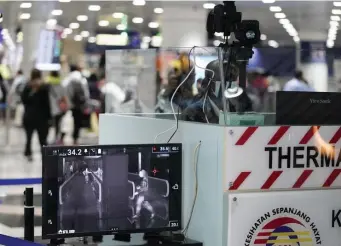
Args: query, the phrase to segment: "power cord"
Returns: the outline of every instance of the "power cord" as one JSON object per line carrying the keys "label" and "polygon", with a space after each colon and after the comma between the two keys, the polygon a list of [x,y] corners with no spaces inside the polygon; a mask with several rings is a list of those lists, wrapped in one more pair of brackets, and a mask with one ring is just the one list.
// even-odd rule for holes
{"label": "power cord", "polygon": [[[196,48],[200,48],[204,50],[209,53],[209,52],[207,49],[203,47],[193,46],[189,52],[188,54],[189,60],[192,52],[193,50],[194,54],[194,57],[193,55],[194,61],[194,66],[205,70],[206,71],[210,71],[212,74],[212,76],[209,81],[208,86],[209,86],[213,79],[215,75],[215,74],[214,70],[209,69],[199,66],[196,62],[196,55],[195,50]],[[176,133],[178,129],[179,119],[180,112],[180,108],[178,106],[178,116],[176,119],[176,128],[175,130],[169,139],[167,143],[169,143]],[[209,123],[209,121],[205,112],[205,103],[208,92],[207,92],[205,97],[202,109],[206,119],[207,123]],[[182,96],[180,101],[182,101],[183,97]],[[190,62],[189,64],[189,71],[190,69]]]}
{"label": "power cord", "polygon": [[[176,128],[175,130],[167,142],[167,143],[171,143],[170,142],[176,133],[178,129],[179,122],[180,112],[180,107],[178,107],[177,117],[176,124]],[[181,96],[180,102],[182,102],[183,96]]]}
{"label": "power cord", "polygon": [[[195,69],[195,66],[193,66],[193,67],[185,78],[177,87],[173,93],[170,102],[171,106],[173,115],[176,122],[176,124],[172,127],[156,135],[154,139],[154,142],[155,144],[158,138],[158,137],[174,129],[174,128],[176,129],[169,140],[168,141],[169,143],[177,131],[178,129],[178,118],[176,114],[174,109],[173,102],[175,96],[177,92],[181,87],[187,80]],[[194,47],[189,51],[189,55],[190,54]],[[178,110],[180,110],[179,107]]]}
{"label": "power cord", "polygon": [[[180,107],[178,107],[178,115],[176,119],[176,128],[175,130],[167,142],[168,143],[170,142],[178,130],[179,121],[180,113]],[[195,47],[192,47],[189,52],[188,55],[189,62],[188,64],[188,68],[189,72],[191,70],[190,65],[191,65],[190,62],[190,57],[192,52],[194,48]],[[183,100],[183,95],[181,95],[180,104],[179,104],[180,106]]]}
{"label": "power cord", "polygon": [[[174,116],[176,123],[178,120],[178,118],[175,112],[175,110],[173,104],[173,100],[176,94],[179,89],[187,80],[194,70],[195,68],[195,66],[193,66],[193,67],[189,73],[185,78],[179,85],[174,92],[171,98],[170,105],[171,103],[172,112]],[[158,137],[168,132],[177,127],[177,124],[170,128],[156,135],[154,139],[154,142],[155,144],[158,138]],[[175,136],[175,133],[174,134]]]}
{"label": "power cord", "polygon": [[211,78],[209,80],[207,88],[208,88],[204,98],[202,109],[203,112],[207,123],[209,124],[209,120],[208,119],[205,111],[205,107],[207,96],[209,91],[209,87],[215,75],[215,74],[214,70],[213,70],[199,66],[196,62],[195,50],[196,48],[200,48],[204,50],[209,53],[209,52],[206,48],[202,47],[195,46],[192,48],[194,51],[194,62],[195,66],[204,70],[207,71],[211,72],[212,74]]}
{"label": "power cord", "polygon": [[200,140],[199,142],[194,149],[193,158],[193,165],[195,180],[195,189],[193,201],[189,217],[187,223],[185,227],[182,231],[182,233],[185,237],[186,239],[187,232],[192,218],[196,202],[198,193],[198,173],[197,169],[199,153],[200,147],[202,142]]}

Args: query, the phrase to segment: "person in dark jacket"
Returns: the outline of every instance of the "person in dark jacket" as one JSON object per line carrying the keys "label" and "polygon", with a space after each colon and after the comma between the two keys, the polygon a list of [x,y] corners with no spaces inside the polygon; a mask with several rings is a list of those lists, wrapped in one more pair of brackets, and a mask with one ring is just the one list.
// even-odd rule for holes
{"label": "person in dark jacket", "polygon": [[90,95],[90,99],[98,100],[99,101],[101,97],[101,92],[99,88],[98,87],[98,82],[99,80],[96,74],[92,73],[88,79],[89,91]]}
{"label": "person in dark jacket", "polygon": [[26,143],[24,155],[31,161],[32,159],[32,151],[31,144],[32,136],[35,130],[36,130],[38,134],[39,140],[41,146],[47,145],[47,139],[49,127],[49,123],[51,118],[50,104],[49,95],[49,86],[43,83],[41,70],[33,69],[31,73],[30,80],[25,87],[22,93],[21,98],[25,109],[23,119],[23,123],[26,135]]}

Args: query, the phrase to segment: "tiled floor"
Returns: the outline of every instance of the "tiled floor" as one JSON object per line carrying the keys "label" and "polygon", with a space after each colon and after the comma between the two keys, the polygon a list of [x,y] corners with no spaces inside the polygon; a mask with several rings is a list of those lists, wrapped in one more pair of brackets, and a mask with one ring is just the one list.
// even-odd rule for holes
{"label": "tiled floor", "polygon": [[[23,192],[26,187],[33,187],[35,195],[34,197],[35,213],[35,236],[41,236],[41,184],[29,185],[1,185],[3,180],[12,179],[41,178],[41,166],[42,166],[40,153],[40,149],[36,135],[33,140],[34,162],[29,162],[24,158],[23,153],[25,138],[23,130],[19,128],[13,127],[10,130],[10,145],[6,144],[6,130],[3,123],[0,120],[0,234],[3,234],[15,237],[23,237],[24,233],[23,230],[23,218],[24,212],[23,201],[24,203]],[[82,144],[97,144],[97,139],[95,135],[84,130],[80,142]],[[67,136],[66,143],[70,142],[70,140]],[[52,133],[50,140],[52,143]]]}

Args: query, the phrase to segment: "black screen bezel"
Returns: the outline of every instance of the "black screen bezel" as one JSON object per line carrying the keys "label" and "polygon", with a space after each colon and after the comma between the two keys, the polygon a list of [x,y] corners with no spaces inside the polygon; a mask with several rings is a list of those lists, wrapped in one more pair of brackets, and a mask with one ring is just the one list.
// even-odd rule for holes
{"label": "black screen bezel", "polygon": [[[122,234],[145,233],[157,233],[167,231],[177,231],[182,229],[182,161],[182,143],[169,143],[165,144],[139,144],[117,145],[93,145],[71,146],[43,146],[42,167],[42,239],[57,239],[79,237],[92,236],[109,235]],[[46,154],[52,150],[80,149],[91,148],[123,148],[158,147],[166,147],[179,147],[179,153],[181,162],[180,167],[176,168],[178,173],[176,179],[177,180],[170,180],[170,186],[175,183],[179,185],[178,194],[176,199],[180,199],[177,203],[177,207],[173,210],[179,211],[177,212],[178,218],[178,226],[173,227],[157,228],[134,229],[130,230],[109,231],[87,232],[68,234],[49,234],[46,233],[46,229],[44,229],[47,225],[50,214],[47,210],[47,206],[49,205],[51,210],[52,209],[58,210],[58,207],[51,207],[51,202],[47,202],[48,196],[49,185],[45,174],[46,165],[48,165],[45,158],[52,158]]]}

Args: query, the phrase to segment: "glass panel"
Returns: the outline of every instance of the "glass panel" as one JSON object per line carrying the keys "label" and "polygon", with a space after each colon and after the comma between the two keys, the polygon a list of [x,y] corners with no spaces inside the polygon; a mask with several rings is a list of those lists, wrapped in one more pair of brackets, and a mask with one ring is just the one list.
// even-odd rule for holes
{"label": "glass panel", "polygon": [[[203,113],[203,103],[207,98],[206,90],[204,87],[213,82],[205,78],[205,74],[210,77],[215,73],[219,73],[218,58],[217,48],[207,47],[197,47],[193,48],[171,48],[155,50],[154,49],[142,50],[106,50],[106,83],[103,90],[105,93],[105,113],[131,114],[146,117],[160,117],[161,113],[166,115],[162,118],[178,118],[180,120],[189,120],[193,112],[200,122],[207,122]],[[204,72],[207,64],[215,60],[216,66],[215,71]],[[218,123],[220,110],[215,113],[215,122]],[[180,116],[175,117],[174,114]]]}
{"label": "glass panel", "polygon": [[[237,50],[229,63],[230,50],[225,51],[210,47],[154,49],[142,50],[112,50],[106,51],[106,75],[107,79],[106,108],[106,113],[120,113],[137,115],[145,117],[161,117],[160,114],[166,114],[165,118],[214,124],[233,125],[255,125],[259,126],[276,125],[276,93],[280,91],[291,91],[291,94],[278,94],[282,98],[279,104],[280,114],[291,114],[291,118],[300,119],[299,115],[304,115],[310,112],[307,108],[311,103],[303,99],[309,95],[325,97],[329,95],[315,94],[301,94],[309,92],[332,92],[338,90],[338,84],[336,80],[339,62],[321,43],[302,43],[303,48],[298,53],[296,47],[268,47],[254,48],[252,57],[248,63],[244,75],[247,79],[245,88],[239,82],[242,74],[241,59]],[[303,125],[314,125],[317,117],[302,122]],[[322,113],[318,122],[328,124]],[[278,121],[277,124],[290,124],[292,121]],[[291,123],[296,125],[301,121],[297,120]],[[296,71],[296,67],[300,67],[300,72]],[[218,60],[220,54],[222,59]]]}
{"label": "glass panel", "polygon": [[[253,125],[257,126],[282,125],[337,125],[341,123],[341,117],[336,113],[341,111],[339,100],[340,97],[337,80],[339,62],[334,53],[326,49],[324,42],[302,42],[302,49],[298,50],[294,47],[289,48],[281,47],[275,48],[271,47],[257,48],[252,49],[254,53],[247,66],[247,81],[246,88],[241,88],[247,96],[248,100],[239,96],[233,97],[225,101],[230,105],[238,104],[241,108],[245,103],[249,102],[251,107],[234,110],[229,107],[225,114],[221,112],[219,124],[235,126],[249,126]],[[233,87],[238,89],[238,82]]]}

